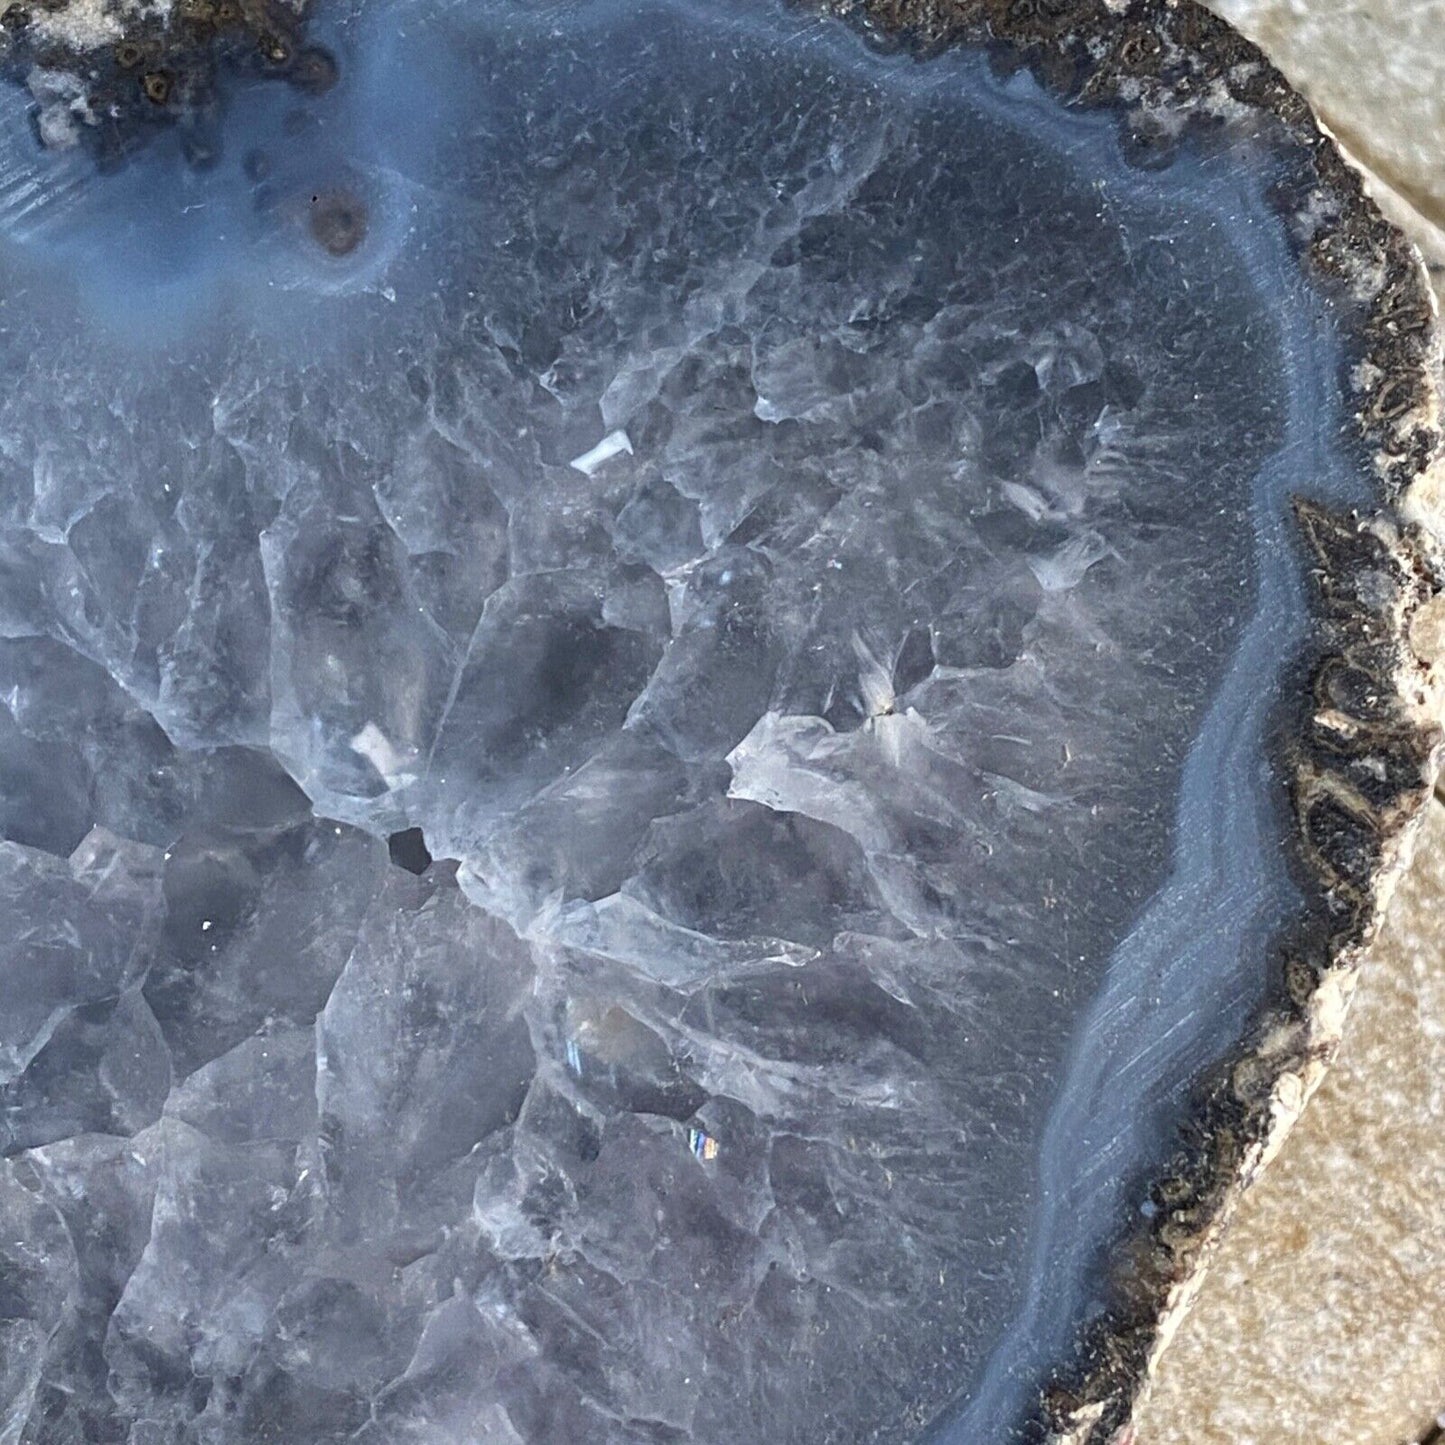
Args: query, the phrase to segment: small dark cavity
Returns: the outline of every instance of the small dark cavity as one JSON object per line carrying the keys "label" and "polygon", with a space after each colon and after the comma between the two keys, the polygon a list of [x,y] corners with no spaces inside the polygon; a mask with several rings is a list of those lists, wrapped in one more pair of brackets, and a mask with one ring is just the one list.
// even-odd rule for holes
{"label": "small dark cavity", "polygon": [[147,99],[154,105],[165,105],[171,94],[172,80],[166,71],[150,71],[143,76],[141,82],[142,89]]}
{"label": "small dark cavity", "polygon": [[1111,360],[1105,363],[1102,379],[1105,387],[1106,399],[1110,405],[1122,409],[1132,409],[1138,405],[1146,389],[1145,383],[1136,370],[1126,363]]}
{"label": "small dark cavity", "polygon": [[343,190],[314,193],[311,198],[309,223],[312,236],[330,255],[341,258],[355,251],[366,235],[368,220],[366,208],[357,197]]}
{"label": "small dark cavity", "polygon": [[601,1140],[599,1130],[588,1121],[585,1129],[580,1130],[576,1143],[576,1155],[584,1163],[594,1163],[601,1154]]}
{"label": "small dark cavity", "polygon": [[1011,408],[1027,408],[1037,403],[1041,396],[1041,388],[1036,367],[1024,361],[1012,361],[1001,367],[992,380],[991,391],[1000,405]]}
{"label": "small dark cavity", "polygon": [[893,689],[896,695],[901,696],[929,677],[934,669],[935,663],[931,636],[927,628],[913,628],[903,642],[894,665]]}
{"label": "small dark cavity", "polygon": [[391,863],[417,875],[423,874],[432,862],[432,856],[426,846],[422,830],[418,826],[392,833],[388,839],[388,849]]}

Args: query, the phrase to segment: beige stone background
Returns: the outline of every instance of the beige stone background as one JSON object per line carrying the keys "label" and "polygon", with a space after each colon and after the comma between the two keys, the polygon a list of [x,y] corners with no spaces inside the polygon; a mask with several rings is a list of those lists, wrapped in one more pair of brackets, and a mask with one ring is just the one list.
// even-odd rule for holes
{"label": "beige stone background", "polygon": [[[1414,866],[1401,885],[1361,981],[1337,1062],[1269,1172],[1246,1196],[1192,1310],[1176,1337],[1137,1421],[1137,1445],[1400,1445],[1428,1437],[1445,1405],[1445,803],[1436,800],[1418,840]],[[1381,207],[1413,235],[1432,267],[1437,293],[1445,293],[1445,0],[1209,0],[1262,46],[1366,171]]]}

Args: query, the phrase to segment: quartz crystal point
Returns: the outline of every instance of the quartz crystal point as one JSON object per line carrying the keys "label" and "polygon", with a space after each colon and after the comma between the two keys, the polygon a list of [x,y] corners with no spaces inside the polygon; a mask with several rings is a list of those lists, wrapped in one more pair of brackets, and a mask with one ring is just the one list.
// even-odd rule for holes
{"label": "quartz crystal point", "polygon": [[1434,453],[1431,312],[1413,262],[1276,73],[1189,0],[916,0],[806,7],[777,0],[351,0],[298,9],[89,6],[7,7],[0,180],[0,1440],[18,1445],[605,1445],[1102,1440],[1122,1424],[1211,1234],[1312,1083],[1432,765],[1405,626],[1436,584],[1420,481]]}

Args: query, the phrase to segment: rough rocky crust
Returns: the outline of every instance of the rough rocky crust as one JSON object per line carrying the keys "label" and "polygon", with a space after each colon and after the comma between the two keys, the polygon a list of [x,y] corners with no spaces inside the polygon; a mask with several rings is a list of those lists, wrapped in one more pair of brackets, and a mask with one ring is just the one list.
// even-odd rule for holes
{"label": "rough rocky crust", "polygon": [[1381,214],[1310,108],[1253,44],[1193,0],[822,0],[822,8],[857,20],[880,37],[928,48],[963,41],[995,45],[1026,63],[1040,82],[1075,104],[1119,106],[1122,123],[1143,145],[1186,124],[1204,131],[1246,110],[1274,118],[1309,158],[1310,192],[1276,198],[1307,265],[1323,286],[1362,307],[1364,348],[1348,374],[1354,418],[1380,481],[1381,507],[1375,515],[1336,515],[1301,500],[1295,510],[1311,554],[1316,610],[1304,702],[1280,727],[1310,908],[1308,925],[1280,943],[1280,988],[1228,1064],[1202,1085],[1176,1160],[1151,1190],[1155,1211],[1115,1250],[1110,1305],[1043,1393],[1042,1424],[1057,1445],[1129,1445],[1134,1409],[1192,1296],[1241,1192],[1275,1154],[1335,1052],[1364,951],[1409,856],[1421,810],[1433,785],[1440,750],[1439,687],[1409,645],[1412,620],[1445,584],[1441,513],[1440,348],[1433,297],[1417,252]]}
{"label": "rough rocky crust", "polygon": [[211,156],[209,130],[218,109],[217,76],[223,71],[276,76],[302,89],[324,89],[335,77],[330,57],[304,44],[304,22],[311,0],[0,0],[0,73],[27,84],[36,102],[36,126],[42,142],[52,147],[87,144],[108,160],[141,142],[160,125],[179,124],[190,138],[193,158],[202,164]]}

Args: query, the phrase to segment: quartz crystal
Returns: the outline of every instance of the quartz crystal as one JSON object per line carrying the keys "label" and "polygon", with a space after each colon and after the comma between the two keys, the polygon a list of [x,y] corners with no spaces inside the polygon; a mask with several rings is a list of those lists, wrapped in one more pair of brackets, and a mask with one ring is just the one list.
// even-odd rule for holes
{"label": "quartz crystal", "polygon": [[[1309,156],[1265,110],[1220,104],[1212,126],[1145,127],[981,43],[925,50],[783,0],[333,1],[305,21],[306,66],[276,77],[221,57],[203,104],[149,87],[155,115],[102,104],[38,39],[0,104],[0,687],[0,1436],[21,1445],[512,1445],[691,1441],[712,1445],[1035,1439],[1040,1386],[1106,1302],[1107,1247],[1161,1207],[1150,1191],[1208,1070],[1237,1051],[1277,980],[1280,942],[1314,916],[1283,757],[1316,607],[1298,506],[1373,508],[1379,492],[1346,395],[1361,307],[1307,272]],[[124,8],[102,38],[123,68],[129,56]]]}

